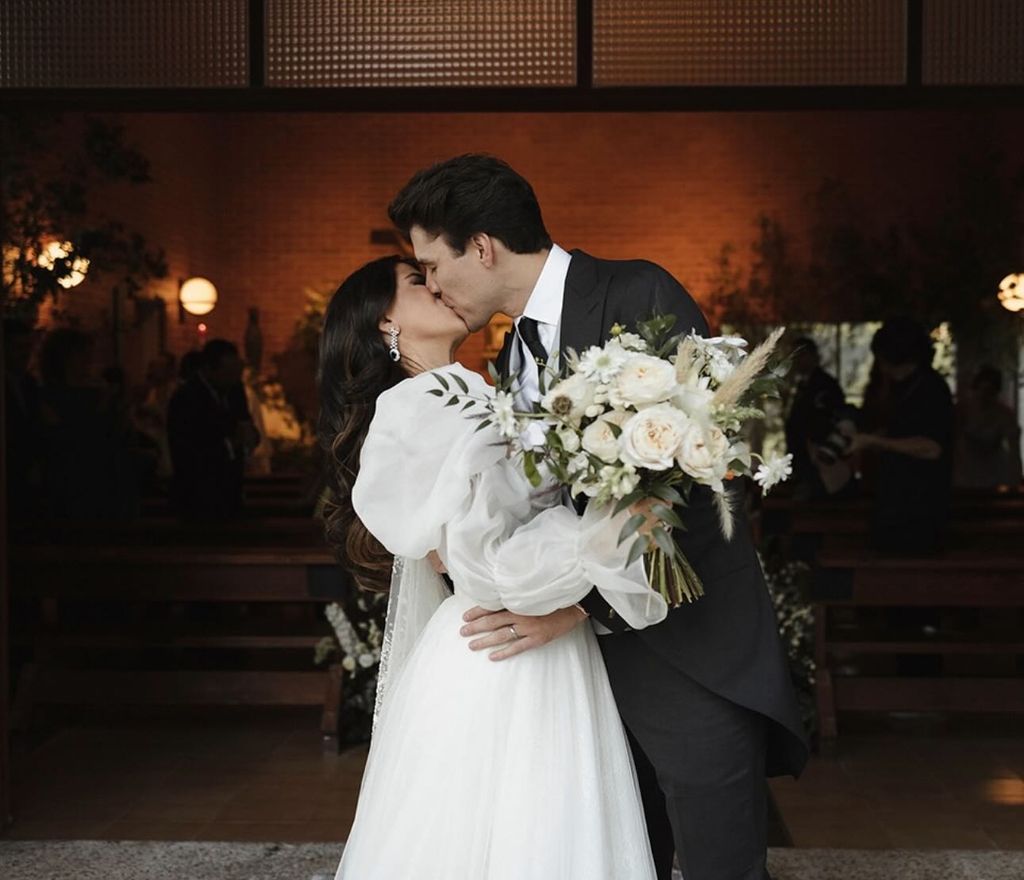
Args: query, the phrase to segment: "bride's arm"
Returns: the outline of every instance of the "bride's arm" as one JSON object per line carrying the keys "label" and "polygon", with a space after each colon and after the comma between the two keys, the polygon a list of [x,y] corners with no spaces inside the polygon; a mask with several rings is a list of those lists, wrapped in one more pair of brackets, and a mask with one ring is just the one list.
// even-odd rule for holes
{"label": "bride's arm", "polygon": [[543,616],[560,609],[571,608],[595,587],[629,626],[638,629],[663,620],[668,610],[663,598],[650,588],[641,559],[626,565],[631,541],[618,544],[618,536],[630,513],[625,511],[613,517],[608,509],[591,505],[581,517],[568,507],[556,506],[534,513],[522,504],[524,482],[513,463],[502,461],[480,475],[473,492],[473,503],[446,527],[445,548],[449,566],[461,576],[460,589],[487,605],[494,595],[505,610],[522,615]]}

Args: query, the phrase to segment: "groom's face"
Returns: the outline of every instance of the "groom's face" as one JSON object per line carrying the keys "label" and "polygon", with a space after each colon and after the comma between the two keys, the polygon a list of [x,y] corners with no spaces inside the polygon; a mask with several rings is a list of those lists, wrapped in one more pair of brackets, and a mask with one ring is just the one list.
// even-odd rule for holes
{"label": "groom's face", "polygon": [[448,244],[442,236],[432,236],[419,226],[413,226],[409,234],[416,258],[423,266],[427,287],[432,293],[439,294],[446,305],[457,313],[472,333],[485,326],[496,309],[492,308],[488,301],[488,293],[494,285],[494,281],[483,260],[473,247],[467,247],[462,254],[457,254]]}

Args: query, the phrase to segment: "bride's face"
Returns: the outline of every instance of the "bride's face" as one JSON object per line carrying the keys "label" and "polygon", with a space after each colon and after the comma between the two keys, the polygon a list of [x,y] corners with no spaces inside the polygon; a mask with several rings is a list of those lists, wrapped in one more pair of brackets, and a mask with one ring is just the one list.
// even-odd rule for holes
{"label": "bride's face", "polygon": [[[400,262],[396,268],[396,296],[385,317],[400,328],[399,346],[404,341],[411,343],[424,342],[447,342],[453,346],[462,341],[469,333],[465,323],[454,310],[445,305],[439,294],[434,294],[426,287],[424,274],[418,269]],[[382,329],[386,330],[387,325],[382,323]]]}

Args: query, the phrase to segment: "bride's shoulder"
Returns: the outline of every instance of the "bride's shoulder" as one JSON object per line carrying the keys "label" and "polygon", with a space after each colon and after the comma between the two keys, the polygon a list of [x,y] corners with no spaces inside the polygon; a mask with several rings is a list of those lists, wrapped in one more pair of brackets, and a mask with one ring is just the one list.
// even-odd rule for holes
{"label": "bride's shoulder", "polygon": [[460,378],[472,394],[485,393],[494,390],[479,373],[457,362],[426,370],[404,379],[391,388],[383,392],[378,398],[378,402],[386,399],[401,398],[407,395],[421,394],[428,390],[435,388],[442,390],[447,386],[455,395],[461,392],[466,393],[459,383]]}

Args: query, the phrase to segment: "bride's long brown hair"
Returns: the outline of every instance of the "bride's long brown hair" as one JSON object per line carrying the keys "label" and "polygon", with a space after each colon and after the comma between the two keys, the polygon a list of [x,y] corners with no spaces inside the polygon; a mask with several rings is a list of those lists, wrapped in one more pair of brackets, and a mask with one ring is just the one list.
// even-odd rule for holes
{"label": "bride's long brown hair", "polygon": [[351,493],[358,470],[360,452],[380,394],[408,376],[402,365],[391,360],[379,326],[396,295],[396,267],[403,263],[418,269],[416,262],[396,255],[374,260],[352,273],[338,288],[327,307],[320,341],[317,380],[320,398],[317,438],[325,454],[327,494],[324,510],[325,537],[339,562],[350,572],[357,585],[365,590],[386,591],[390,584],[392,557],[359,520],[352,506]]}

